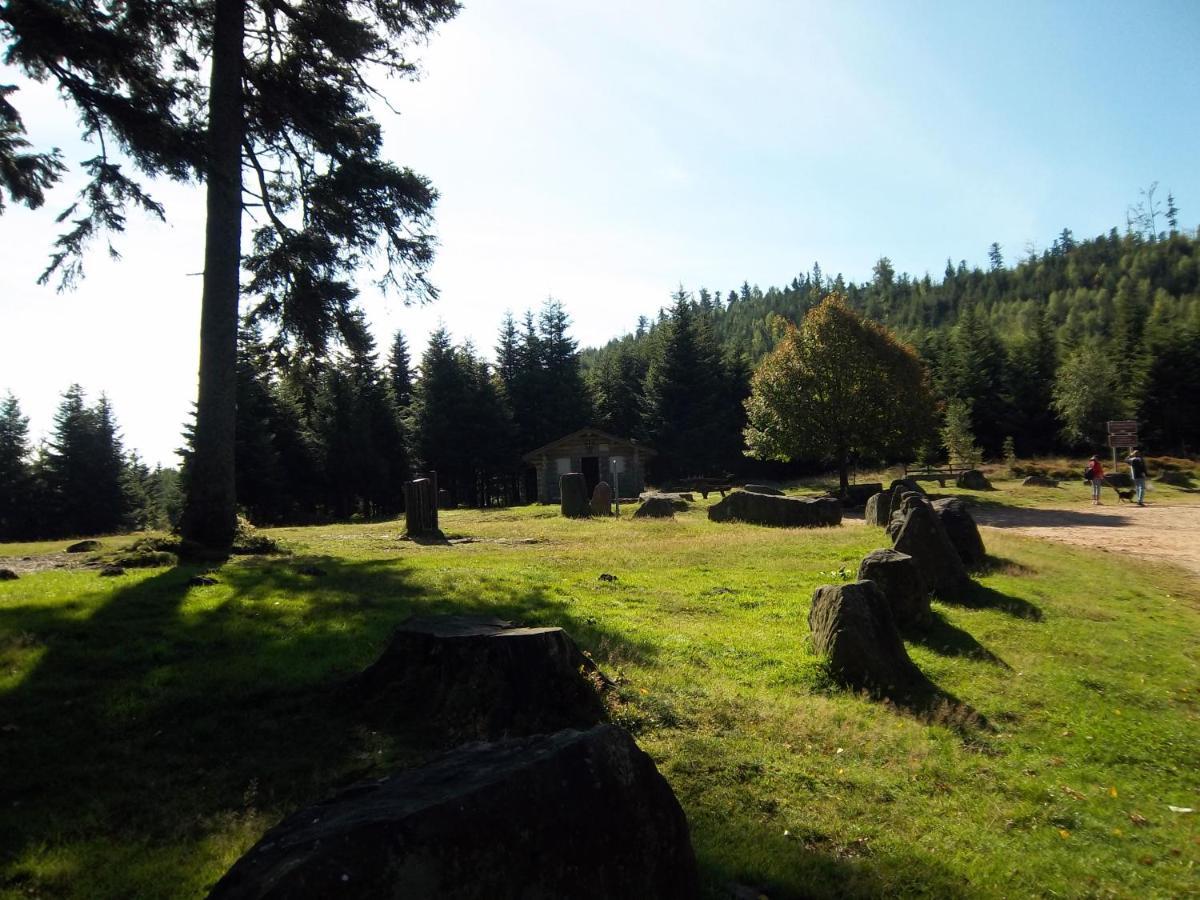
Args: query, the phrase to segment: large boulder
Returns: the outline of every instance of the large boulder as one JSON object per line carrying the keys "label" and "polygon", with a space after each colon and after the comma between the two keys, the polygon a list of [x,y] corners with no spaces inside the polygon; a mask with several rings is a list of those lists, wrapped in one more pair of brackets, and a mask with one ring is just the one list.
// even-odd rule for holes
{"label": "large boulder", "polygon": [[612,516],[612,509],[613,493],[612,488],[606,481],[599,481],[594,489],[590,503],[592,516]]}
{"label": "large boulder", "polygon": [[884,594],[873,581],[857,581],[845,584],[821,586],[815,591],[808,619],[815,651],[828,659],[833,676],[846,684],[885,692],[918,681],[920,672],[907,654]]}
{"label": "large boulder", "polygon": [[860,483],[848,485],[842,496],[842,500],[847,506],[854,507],[864,506],[870,497],[882,491],[883,483]]}
{"label": "large boulder", "polygon": [[585,477],[582,473],[566,473],[560,476],[560,509],[563,516],[573,518],[587,518],[590,514],[590,506]]}
{"label": "large boulder", "polygon": [[362,708],[373,718],[405,722],[457,739],[486,739],[553,731],[566,727],[588,727],[607,718],[600,692],[609,683],[560,627],[521,627],[509,622],[484,616],[427,616],[410,618],[402,622],[379,658],[341,688],[344,701]]}
{"label": "large boulder", "polygon": [[784,491],[776,487],[766,484],[752,483],[744,485],[743,490],[748,492],[768,495],[773,496],[785,496]]}
{"label": "large boulder", "polygon": [[914,506],[905,513],[896,532],[894,543],[894,549],[913,558],[927,587],[942,600],[952,600],[969,586],[970,580],[963,563],[938,516],[927,502]]}
{"label": "large boulder", "polygon": [[499,897],[566,897],[593,900],[621,897],[693,899],[699,895],[698,875],[684,812],[652,761],[620,728],[606,724],[586,731],[568,730],[498,743],[466,745],[420,768],[358,785],[292,815],[266,833],[214,886],[209,900],[315,900],[319,898],[449,898],[489,900]]}
{"label": "large boulder", "polygon": [[890,520],[892,493],[881,491],[868,498],[865,508],[864,517],[866,524],[881,527],[886,527]]}
{"label": "large boulder", "polygon": [[740,521],[755,524],[786,527],[820,527],[837,526],[841,523],[842,511],[840,502],[833,498],[821,498],[809,499],[775,496],[739,491],[734,491],[708,509],[708,518],[713,521]]}
{"label": "large boulder", "polygon": [[17,573],[13,570],[8,568],[0,568],[0,581],[17,580],[19,577]]}
{"label": "large boulder", "polygon": [[986,550],[976,523],[971,514],[968,505],[961,499],[952,497],[933,501],[932,505],[965,567],[970,570],[980,568],[986,562]]}
{"label": "large boulder", "polygon": [[929,592],[920,571],[912,557],[895,550],[878,549],[869,553],[860,564],[857,577],[861,581],[872,581],[879,587],[886,599],[898,627],[927,624],[931,616]]}
{"label": "large boulder", "polygon": [[972,469],[959,474],[956,480],[956,484],[960,488],[979,491],[992,490],[992,486],[984,474],[980,470]]}
{"label": "large boulder", "polygon": [[101,548],[101,542],[93,539],[88,539],[77,542],[70,545],[65,548],[65,552],[72,553],[95,552]]}
{"label": "large boulder", "polygon": [[648,496],[641,504],[633,514],[633,518],[673,518],[676,509],[687,509],[686,502],[673,500],[666,496]]}

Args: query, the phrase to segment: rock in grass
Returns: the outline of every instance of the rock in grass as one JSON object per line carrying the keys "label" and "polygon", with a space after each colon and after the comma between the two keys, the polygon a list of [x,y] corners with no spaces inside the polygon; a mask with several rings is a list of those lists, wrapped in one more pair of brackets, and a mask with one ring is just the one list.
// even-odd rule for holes
{"label": "rock in grass", "polygon": [[744,491],[734,491],[708,509],[709,520],[721,522],[738,521],[754,524],[787,527],[825,527],[840,525],[842,512],[841,503],[833,498],[821,498],[809,499],[751,493]]}
{"label": "rock in grass", "polygon": [[945,498],[933,502],[932,505],[967,570],[979,569],[986,562],[986,550],[976,523],[971,515],[968,505],[960,498]]}
{"label": "rock in grass", "polygon": [[908,656],[898,631],[886,598],[874,581],[857,581],[852,583],[820,586],[814,594],[808,619],[815,651],[828,659],[831,673],[844,684],[873,690],[888,691],[908,685],[920,679],[920,672]]}
{"label": "rock in grass", "polygon": [[674,509],[678,511],[686,511],[694,500],[693,494],[686,492],[673,492],[650,491],[639,494],[639,501],[644,502],[652,498],[666,500],[671,503]]}
{"label": "rock in grass", "polygon": [[467,745],[417,769],[353,787],[289,817],[266,834],[214,887],[209,900],[261,900],[272,898],[430,898],[569,897],[578,900],[696,898],[699,894],[698,876],[685,816],[670,787],[627,732],[606,724],[586,731],[568,730],[498,743]]}
{"label": "rock in grass", "polygon": [[609,684],[589,657],[584,656],[563,629],[555,627],[521,627],[499,619],[477,616],[431,616],[410,618],[402,622],[378,660],[354,678],[343,688],[346,700],[362,705],[375,717],[411,722],[457,739],[488,739],[553,731],[567,727],[587,727],[607,719],[600,692]]}
{"label": "rock in grass", "polygon": [[984,491],[993,489],[992,485],[981,471],[973,469],[964,472],[959,475],[956,480],[957,486],[964,489]]}
{"label": "rock in grass", "polygon": [[927,502],[922,502],[905,513],[895,534],[894,549],[910,556],[914,559],[927,587],[941,599],[951,601],[969,586],[970,580],[960,556],[937,515]]}
{"label": "rock in grass", "polygon": [[17,580],[19,576],[14,570],[6,568],[0,568],[0,581],[6,581]]}
{"label": "rock in grass", "polygon": [[687,504],[683,501],[676,501],[664,496],[648,496],[639,506],[632,516],[636,518],[673,518],[675,511],[682,503],[682,508],[687,509]]}
{"label": "rock in grass", "polygon": [[871,552],[863,559],[858,570],[857,579],[873,581],[886,598],[897,626],[901,628],[912,625],[922,625],[929,621],[931,614],[929,591],[919,570],[911,556],[894,550],[880,549]]}
{"label": "rock in grass", "polygon": [[893,480],[888,489],[894,492],[897,487],[902,487],[907,490],[919,493],[924,495],[925,492],[916,479],[910,478],[903,478]]}
{"label": "rock in grass", "polygon": [[864,515],[866,524],[879,527],[886,527],[890,520],[892,493],[881,491],[869,497],[866,503]]}
{"label": "rock in grass", "polygon": [[590,516],[590,507],[585,476],[581,473],[565,473],[560,478],[560,509],[563,516],[573,518],[584,518]]}
{"label": "rock in grass", "polygon": [[118,565],[105,565],[99,570],[99,575],[103,577],[113,577],[125,575],[125,569]]}
{"label": "rock in grass", "polygon": [[218,579],[210,575],[202,574],[198,574],[189,578],[187,582],[187,586],[209,586],[216,585],[220,583]]}
{"label": "rock in grass", "polygon": [[72,544],[65,548],[67,553],[75,553],[94,552],[100,549],[101,545],[101,541],[89,539],[80,541]]}

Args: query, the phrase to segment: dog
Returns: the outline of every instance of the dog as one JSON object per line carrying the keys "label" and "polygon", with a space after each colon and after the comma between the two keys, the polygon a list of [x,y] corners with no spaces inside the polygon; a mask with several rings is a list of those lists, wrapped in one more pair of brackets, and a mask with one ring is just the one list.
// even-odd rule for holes
{"label": "dog", "polygon": [[1133,503],[1135,498],[1135,490],[1124,490],[1113,487],[1118,497],[1118,502],[1124,502]]}

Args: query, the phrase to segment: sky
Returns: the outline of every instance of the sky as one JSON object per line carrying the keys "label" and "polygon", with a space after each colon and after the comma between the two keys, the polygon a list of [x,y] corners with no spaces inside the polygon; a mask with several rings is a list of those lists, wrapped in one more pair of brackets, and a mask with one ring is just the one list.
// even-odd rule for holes
{"label": "sky", "polygon": [[[1200,224],[1200,4],[1190,1],[1125,3],[819,2],[680,0],[564,4],[561,0],[467,0],[461,13],[414,52],[423,75],[384,88],[399,115],[380,107],[388,157],[430,177],[441,195],[435,212],[439,252],[430,274],[441,298],[425,307],[410,307],[363,284],[361,300],[381,347],[400,328],[417,356],[438,324],[490,356],[502,318],[555,298],[565,305],[580,343],[593,346],[633,329],[639,315],[653,316],[676,289],[782,285],[817,262],[825,273],[866,281],[877,258],[887,255],[897,270],[939,278],[948,258],[982,266],[993,241],[1011,261],[1031,244],[1042,249],[1066,226],[1080,238],[1124,226],[1126,208],[1157,180],[1161,200],[1171,191],[1187,228]],[[204,194],[196,187],[159,183],[154,194],[167,206],[167,225],[133,213],[127,231],[111,240],[122,259],[110,260],[102,241],[86,257],[86,279],[69,294],[36,285],[58,227],[54,221],[81,183],[68,178],[37,212],[9,205],[0,220],[0,394],[15,393],[37,440],[47,434],[62,391],[74,381],[111,399],[127,445],[149,462],[171,465],[196,391]],[[22,85],[14,97],[35,147],[59,146],[72,166],[95,152],[79,142],[76,116],[49,90],[0,65],[0,82]]]}

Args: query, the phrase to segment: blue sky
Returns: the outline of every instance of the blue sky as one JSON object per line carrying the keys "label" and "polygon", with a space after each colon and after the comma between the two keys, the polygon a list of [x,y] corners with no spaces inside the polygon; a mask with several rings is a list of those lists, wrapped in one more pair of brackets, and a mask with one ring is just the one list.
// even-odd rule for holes
{"label": "blue sky", "polygon": [[[459,338],[489,351],[505,309],[518,313],[552,295],[565,303],[583,343],[600,343],[665,305],[677,284],[728,291],[741,283],[780,284],[819,261],[824,271],[864,280],[878,256],[889,255],[897,270],[940,277],[947,257],[982,265],[992,240],[1012,259],[1030,242],[1044,248],[1065,225],[1084,237],[1124,224],[1124,211],[1153,180],[1174,193],[1185,226],[1200,223],[1200,3],[888,3],[684,2],[580,4],[549,0],[478,0],[419,50],[423,79],[387,87],[401,117],[382,111],[391,156],[432,178],[442,195],[436,216],[441,248],[431,275],[443,294],[436,305],[414,310],[365,290],[362,300],[381,342],[401,327],[417,351],[440,320]],[[61,296],[34,284],[54,232],[53,215],[70,201],[70,186],[57,190],[43,212],[11,208],[0,220],[5,265],[0,270],[0,391],[16,392],[38,436],[47,430],[59,394],[72,380],[110,395],[130,446],[169,464],[195,390],[203,196],[194,189],[164,185],[170,227],[136,219],[117,243],[125,258],[117,265],[93,252],[87,279],[75,293]],[[61,144],[72,163],[89,155],[73,141],[74,119],[43,87],[16,96],[34,141]],[[15,73],[0,70],[0,82],[20,82]]]}

